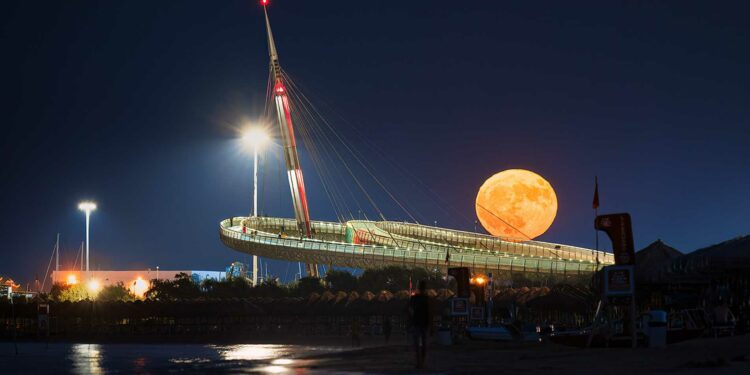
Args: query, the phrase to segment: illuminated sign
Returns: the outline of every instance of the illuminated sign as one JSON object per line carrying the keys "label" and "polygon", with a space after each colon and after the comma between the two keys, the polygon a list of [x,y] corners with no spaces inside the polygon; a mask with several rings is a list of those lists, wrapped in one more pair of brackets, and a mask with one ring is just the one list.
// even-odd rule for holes
{"label": "illuminated sign", "polygon": [[604,290],[606,296],[628,296],[633,294],[634,288],[633,266],[609,266],[604,268]]}
{"label": "illuminated sign", "polygon": [[473,320],[483,320],[484,318],[484,308],[475,306],[471,307],[471,311],[470,318]]}
{"label": "illuminated sign", "polygon": [[453,298],[451,301],[451,315],[469,315],[469,303],[468,298]]}

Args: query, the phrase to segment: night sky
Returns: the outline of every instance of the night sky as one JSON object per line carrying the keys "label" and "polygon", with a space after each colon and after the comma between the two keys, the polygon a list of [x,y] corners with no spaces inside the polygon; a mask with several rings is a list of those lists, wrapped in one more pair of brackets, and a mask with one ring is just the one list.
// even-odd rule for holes
{"label": "night sky", "polygon": [[[438,1],[274,1],[269,8],[282,66],[323,107],[330,109],[332,126],[371,162],[377,173],[424,223],[436,220],[440,226],[473,230],[475,193],[486,178],[507,168],[527,168],[544,176],[556,190],[559,202],[558,218],[541,240],[591,247],[594,243],[592,200],[594,176],[599,175],[601,212],[631,212],[638,249],[659,238],[685,252],[750,232],[750,169],[750,31],[747,2],[625,1],[560,2]],[[237,1],[5,1],[0,7],[1,125],[0,274],[24,282],[43,276],[58,231],[62,235],[63,264],[70,264],[84,235],[84,215],[76,209],[80,199],[95,199],[100,207],[92,216],[92,268],[220,269],[247,256],[222,246],[217,236],[218,221],[233,215],[247,215],[251,208],[251,157],[239,151],[236,128],[262,114],[269,63],[261,9],[254,0]],[[269,148],[263,156],[261,210],[268,215],[293,217],[288,188],[280,175],[279,146]],[[336,220],[304,147],[301,151],[313,219]],[[388,218],[403,220],[407,216],[380,193],[375,194]],[[297,268],[284,262],[271,262],[271,272],[289,279]],[[409,180],[372,150],[384,151],[415,179]]]}

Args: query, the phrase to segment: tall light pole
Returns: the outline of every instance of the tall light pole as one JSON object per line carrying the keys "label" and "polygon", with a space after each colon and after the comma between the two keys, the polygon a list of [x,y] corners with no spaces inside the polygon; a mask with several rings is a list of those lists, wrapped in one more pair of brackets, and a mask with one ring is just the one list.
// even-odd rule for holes
{"label": "tall light pole", "polygon": [[[253,217],[258,217],[257,210],[258,205],[257,202],[257,193],[258,179],[257,175],[258,169],[258,153],[260,146],[267,142],[269,137],[263,129],[256,127],[244,133],[242,137],[242,140],[245,145],[252,148],[253,156]],[[254,286],[257,285],[258,277],[258,259],[256,255],[253,255],[253,277],[252,281]]]}
{"label": "tall light pole", "polygon": [[89,272],[89,251],[90,215],[92,211],[96,210],[97,207],[95,203],[90,201],[84,201],[79,204],[78,209],[85,212],[86,220],[86,238],[85,242],[86,254],[86,266],[85,268],[87,276]]}

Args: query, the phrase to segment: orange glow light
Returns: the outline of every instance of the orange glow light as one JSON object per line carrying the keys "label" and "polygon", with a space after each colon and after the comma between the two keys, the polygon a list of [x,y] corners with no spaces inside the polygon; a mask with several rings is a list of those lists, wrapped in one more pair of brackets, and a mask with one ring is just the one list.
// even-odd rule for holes
{"label": "orange glow light", "polygon": [[131,292],[137,297],[142,299],[149,288],[149,282],[145,281],[141,276],[138,276],[137,278],[132,284],[130,288]]}
{"label": "orange glow light", "polygon": [[75,274],[69,274],[66,281],[67,285],[74,285],[78,283],[78,282],[77,278]]}
{"label": "orange glow light", "polygon": [[99,281],[95,279],[92,279],[88,282],[87,286],[90,292],[95,295],[102,289],[102,285]]}

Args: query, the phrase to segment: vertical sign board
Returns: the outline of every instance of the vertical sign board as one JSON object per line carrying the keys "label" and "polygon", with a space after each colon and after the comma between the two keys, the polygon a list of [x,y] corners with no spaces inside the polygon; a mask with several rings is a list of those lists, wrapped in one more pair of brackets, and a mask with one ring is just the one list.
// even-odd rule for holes
{"label": "vertical sign board", "polygon": [[633,295],[634,291],[634,283],[633,266],[627,265],[623,266],[619,266],[610,266],[604,267],[604,286],[605,296],[610,297],[629,297]]}
{"label": "vertical sign board", "polygon": [[468,298],[452,298],[451,301],[451,314],[454,316],[460,315],[464,316],[469,315],[469,303]]}
{"label": "vertical sign board", "polygon": [[478,320],[480,321],[484,319],[484,308],[482,307],[472,306],[470,312],[470,319],[474,320]]}
{"label": "vertical sign board", "polygon": [[616,265],[635,265],[635,256],[631,220],[629,213],[619,213],[615,214],[601,215],[596,217],[595,222],[595,229],[603,231],[608,235],[613,245],[613,251]]}
{"label": "vertical sign board", "polygon": [[619,213],[597,216],[595,220],[595,229],[606,232],[612,243],[615,262],[615,266],[604,267],[604,297],[614,305],[630,305],[630,316],[631,346],[636,348],[637,338],[635,320],[636,309],[634,297],[634,272],[635,256],[631,220],[629,213]]}

